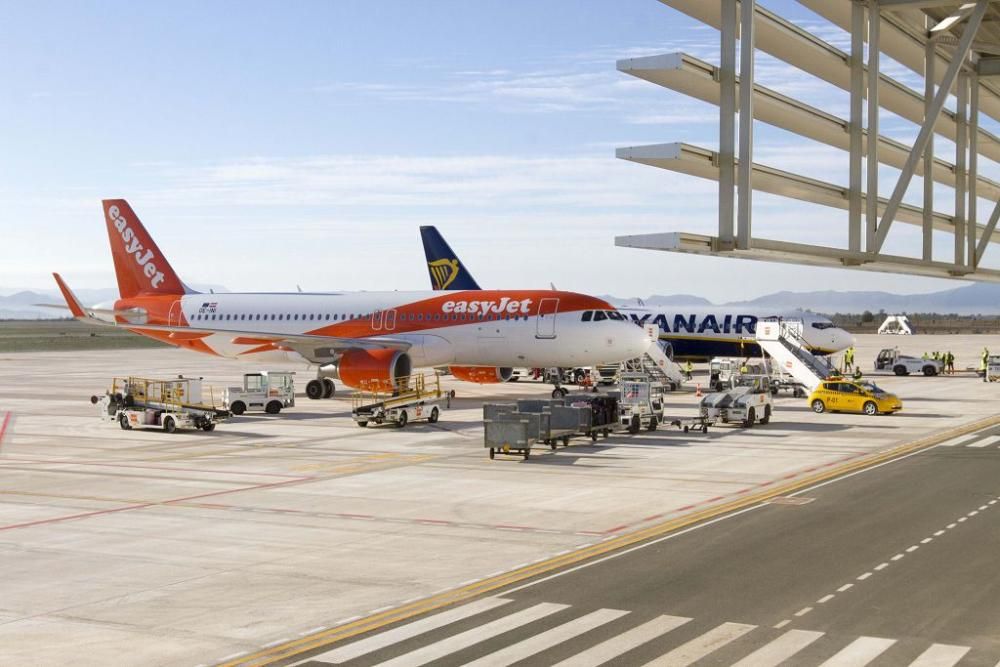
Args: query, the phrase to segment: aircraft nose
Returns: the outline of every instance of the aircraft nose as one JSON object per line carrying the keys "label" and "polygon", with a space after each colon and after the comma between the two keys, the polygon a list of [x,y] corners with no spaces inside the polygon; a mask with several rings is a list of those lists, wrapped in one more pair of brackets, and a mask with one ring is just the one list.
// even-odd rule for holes
{"label": "aircraft nose", "polygon": [[643,327],[637,326],[631,323],[624,324],[630,330],[625,333],[625,339],[629,348],[629,352],[632,357],[638,357],[643,355],[648,350],[655,340],[655,334]]}

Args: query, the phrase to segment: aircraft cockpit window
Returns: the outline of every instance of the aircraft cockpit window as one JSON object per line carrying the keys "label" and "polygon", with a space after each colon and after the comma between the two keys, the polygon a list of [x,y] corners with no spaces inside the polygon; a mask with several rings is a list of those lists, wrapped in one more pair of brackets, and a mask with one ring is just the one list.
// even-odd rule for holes
{"label": "aircraft cockpit window", "polygon": [[607,314],[603,311],[595,311],[593,321],[597,322],[598,321],[603,321],[608,319]]}
{"label": "aircraft cockpit window", "polygon": [[607,311],[608,318],[614,320],[618,321],[622,321],[626,319],[624,315],[617,311]]}
{"label": "aircraft cockpit window", "polygon": [[582,315],[582,320],[580,321],[586,322],[590,322],[592,319],[593,315],[593,311],[584,311]]}
{"label": "aircraft cockpit window", "polygon": [[831,322],[813,322],[810,327],[821,330],[833,328],[836,326]]}

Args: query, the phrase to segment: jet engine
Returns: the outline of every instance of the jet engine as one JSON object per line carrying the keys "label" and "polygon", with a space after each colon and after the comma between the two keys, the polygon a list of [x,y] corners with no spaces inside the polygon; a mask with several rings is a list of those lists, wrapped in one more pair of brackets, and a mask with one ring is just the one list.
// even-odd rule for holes
{"label": "jet engine", "polygon": [[450,366],[449,370],[454,377],[460,380],[482,384],[502,383],[510,380],[513,375],[513,369],[508,367],[490,367],[468,366]]}
{"label": "jet engine", "polygon": [[352,388],[379,391],[391,391],[396,387],[398,379],[412,375],[411,359],[407,353],[392,349],[382,349],[370,350],[352,349],[343,353],[338,363],[339,376],[342,383]]}

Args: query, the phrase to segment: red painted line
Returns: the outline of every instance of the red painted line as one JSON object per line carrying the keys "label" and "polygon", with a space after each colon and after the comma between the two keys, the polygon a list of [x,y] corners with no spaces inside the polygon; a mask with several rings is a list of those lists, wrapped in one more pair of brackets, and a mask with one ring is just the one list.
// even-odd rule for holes
{"label": "red painted line", "polygon": [[624,524],[609,529],[603,532],[606,534],[611,533],[615,533],[626,529],[631,526],[628,524]]}
{"label": "red painted line", "polygon": [[271,483],[205,493],[160,501],[156,501],[127,505],[121,507],[49,518],[32,521],[0,526],[0,532],[14,529],[45,525],[109,514],[152,507],[159,505],[167,505],[187,501],[239,492],[272,488],[310,480],[310,477]]}
{"label": "red painted line", "polygon": [[5,416],[2,425],[0,425],[0,445],[2,445],[3,439],[9,424],[11,422],[13,413],[9,412]]}
{"label": "red painted line", "polygon": [[770,480],[772,481],[769,481],[758,484],[758,486],[766,486],[770,485],[774,483],[774,480]]}
{"label": "red painted line", "polygon": [[704,504],[722,500],[726,497],[724,496],[716,496],[716,497],[708,499],[700,504]]}
{"label": "red painted line", "polygon": [[750,492],[753,488],[745,488],[738,491],[731,495],[737,495],[746,493]]}
{"label": "red painted line", "polygon": [[665,515],[663,514],[658,514],[656,515],[652,515],[641,520],[645,522],[648,521],[653,521],[663,517]]}
{"label": "red painted line", "polygon": [[674,511],[684,511],[688,510],[693,509],[697,506],[693,504],[681,507]]}

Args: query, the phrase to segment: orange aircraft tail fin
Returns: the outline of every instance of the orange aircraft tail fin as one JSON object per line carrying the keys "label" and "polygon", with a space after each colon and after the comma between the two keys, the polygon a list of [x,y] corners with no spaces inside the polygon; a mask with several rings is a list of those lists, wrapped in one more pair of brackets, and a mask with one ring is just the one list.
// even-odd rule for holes
{"label": "orange aircraft tail fin", "polygon": [[139,295],[177,295],[194,292],[181,281],[125,199],[103,200],[103,206],[120,294],[122,298],[130,298]]}

